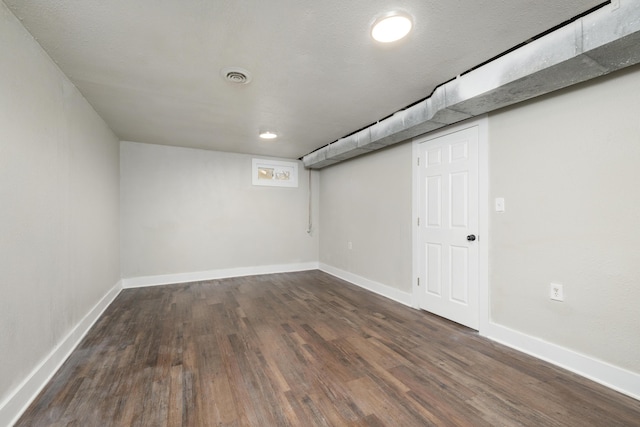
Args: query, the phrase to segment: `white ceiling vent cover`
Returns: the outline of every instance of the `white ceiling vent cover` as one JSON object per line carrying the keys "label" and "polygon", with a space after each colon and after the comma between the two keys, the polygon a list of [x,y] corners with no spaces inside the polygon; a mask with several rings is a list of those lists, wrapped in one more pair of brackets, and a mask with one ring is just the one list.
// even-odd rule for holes
{"label": "white ceiling vent cover", "polygon": [[237,67],[229,67],[221,69],[221,73],[222,77],[229,82],[236,84],[248,84],[252,80],[251,75],[247,70]]}

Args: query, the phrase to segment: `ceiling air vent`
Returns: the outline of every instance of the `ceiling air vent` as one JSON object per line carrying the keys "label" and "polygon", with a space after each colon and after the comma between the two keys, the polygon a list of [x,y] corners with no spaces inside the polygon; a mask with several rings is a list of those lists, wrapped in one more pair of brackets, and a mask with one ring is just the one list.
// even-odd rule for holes
{"label": "ceiling air vent", "polygon": [[231,67],[229,68],[225,68],[221,70],[221,74],[223,78],[229,82],[236,84],[248,84],[251,80],[251,76],[248,71],[241,68],[235,67]]}

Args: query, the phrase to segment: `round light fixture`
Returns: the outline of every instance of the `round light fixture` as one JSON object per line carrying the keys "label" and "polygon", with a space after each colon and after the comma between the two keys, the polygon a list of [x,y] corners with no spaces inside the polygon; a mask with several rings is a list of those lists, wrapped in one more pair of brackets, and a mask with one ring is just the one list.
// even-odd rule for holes
{"label": "round light fixture", "polygon": [[260,131],[259,136],[260,138],[268,140],[272,140],[277,138],[278,137],[277,133],[274,132],[269,130],[262,130],[264,131]]}
{"label": "round light fixture", "polygon": [[371,35],[375,41],[383,43],[390,43],[401,39],[407,35],[411,31],[413,24],[411,18],[406,14],[398,12],[389,12],[376,20],[372,26]]}

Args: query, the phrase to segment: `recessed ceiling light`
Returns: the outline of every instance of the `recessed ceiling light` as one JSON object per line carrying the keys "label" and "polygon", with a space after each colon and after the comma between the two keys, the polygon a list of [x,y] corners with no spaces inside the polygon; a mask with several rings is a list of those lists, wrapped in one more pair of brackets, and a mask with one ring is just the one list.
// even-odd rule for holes
{"label": "recessed ceiling light", "polygon": [[274,131],[266,130],[262,131],[260,131],[259,136],[260,138],[270,140],[275,139],[279,136]]}
{"label": "recessed ceiling light", "polygon": [[383,43],[393,42],[401,39],[407,35],[412,29],[412,19],[406,14],[398,12],[389,12],[376,20],[372,26],[371,35],[376,41]]}

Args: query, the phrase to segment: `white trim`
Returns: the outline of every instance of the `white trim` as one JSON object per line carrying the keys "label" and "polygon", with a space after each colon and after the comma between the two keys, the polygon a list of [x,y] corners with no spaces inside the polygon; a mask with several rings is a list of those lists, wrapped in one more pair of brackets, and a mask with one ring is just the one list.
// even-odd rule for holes
{"label": "white trim", "polygon": [[320,262],[319,269],[324,272],[341,279],[372,292],[410,307],[413,307],[412,302],[412,297],[411,293],[401,291],[397,289],[354,274]]}
{"label": "white trim", "polygon": [[419,155],[419,145],[433,139],[474,127],[478,127],[478,196],[479,204],[478,208],[479,222],[478,238],[479,250],[478,294],[479,314],[479,331],[481,332],[487,327],[489,320],[488,252],[489,248],[489,229],[488,225],[489,209],[488,199],[489,177],[488,130],[489,122],[486,114],[433,132],[418,136],[412,140],[412,153],[413,157],[412,178],[412,272],[413,278],[411,299],[413,308],[420,308],[420,289],[417,285],[417,280],[419,276],[419,267],[418,228],[417,221],[419,209],[418,205],[419,197],[419,168],[417,162]]}
{"label": "white trim", "polygon": [[479,327],[480,333],[489,327],[490,315],[489,258],[490,237],[489,228],[489,217],[490,213],[489,196],[489,125],[488,115],[483,115],[477,122],[479,132],[478,135],[478,155],[479,211],[479,236],[478,240],[479,248]]}
{"label": "white trim", "polygon": [[487,327],[481,334],[490,339],[565,369],[636,399],[640,400],[640,374],[623,369],[566,348],[506,327],[489,321]]}
{"label": "white trim", "polygon": [[[318,269],[360,287],[412,308],[414,298],[411,294],[322,263],[310,262],[305,263],[219,270],[197,273],[156,276],[121,280],[106,294],[47,357],[31,373],[0,406],[0,425],[13,425],[54,375],[90,329],[123,288],[130,288],[166,284],[165,280],[172,280],[166,283],[179,283],[219,278],[311,270]],[[481,317],[480,334],[487,338],[580,375],[633,398],[640,400],[640,374],[623,369],[557,345],[495,323]]]}
{"label": "white trim", "polygon": [[109,290],[93,308],[89,311],[67,335],[22,382],[8,398],[0,404],[0,425],[12,426],[37,396],[74,350],[97,320],[122,290],[122,281],[119,281],[113,288]]}
{"label": "white trim", "polygon": [[245,267],[186,273],[181,273],[161,275],[136,277],[122,279],[124,289],[152,286],[168,285],[170,284],[194,282],[227,278],[257,275],[313,270],[319,269],[319,262],[307,262],[302,263]]}
{"label": "white trim", "polygon": [[419,228],[417,224],[417,219],[419,216],[419,197],[418,192],[420,188],[418,158],[419,160],[419,143],[415,138],[412,142],[412,215],[411,219],[412,223],[412,230],[411,234],[412,244],[412,279],[411,306],[416,309],[420,309],[420,301],[419,288],[417,284],[420,271],[419,270],[420,266],[417,259],[419,252]]}
{"label": "white trim", "polygon": [[[565,369],[631,397],[640,400],[640,374],[623,369],[560,346],[492,322],[482,316],[488,316],[488,312],[481,312],[480,335],[499,343]],[[410,307],[413,307],[414,298],[411,294],[322,263],[318,266],[320,270],[365,289]]]}

